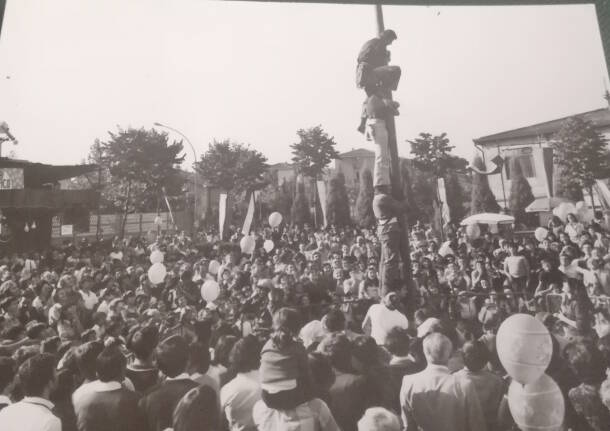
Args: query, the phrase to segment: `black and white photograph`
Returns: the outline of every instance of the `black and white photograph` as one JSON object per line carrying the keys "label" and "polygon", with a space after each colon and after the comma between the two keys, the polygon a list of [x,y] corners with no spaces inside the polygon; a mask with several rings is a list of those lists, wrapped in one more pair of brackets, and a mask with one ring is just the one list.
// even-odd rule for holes
{"label": "black and white photograph", "polygon": [[0,0],[0,431],[610,431],[610,0],[234,0]]}

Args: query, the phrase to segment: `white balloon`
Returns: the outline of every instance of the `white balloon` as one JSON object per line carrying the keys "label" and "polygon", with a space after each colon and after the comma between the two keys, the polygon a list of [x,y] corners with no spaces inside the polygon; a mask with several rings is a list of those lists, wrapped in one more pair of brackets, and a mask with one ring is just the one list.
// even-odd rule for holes
{"label": "white balloon", "polygon": [[275,246],[273,241],[271,240],[266,240],[263,245],[263,247],[267,253],[271,252],[274,248]]}
{"label": "white balloon", "polygon": [[534,234],[536,239],[540,242],[542,242],[548,235],[548,230],[543,227],[539,227],[535,230]]}
{"label": "white balloon", "polygon": [[216,275],[221,265],[218,261],[214,260],[211,260],[208,266],[208,272],[213,275]]}
{"label": "white balloon", "polygon": [[150,260],[152,264],[160,263],[164,262],[164,254],[159,250],[155,250],[151,253],[150,258]]}
{"label": "white balloon", "polygon": [[202,286],[200,291],[203,299],[207,302],[211,302],[215,300],[219,296],[220,290],[219,285],[216,281],[212,280],[207,280]]}
{"label": "white balloon", "polygon": [[281,223],[283,219],[282,215],[278,212],[273,212],[269,217],[269,225],[274,228],[279,226]]}
{"label": "white balloon", "polygon": [[161,263],[155,263],[149,268],[148,273],[148,277],[152,284],[159,284],[163,282],[167,273],[165,266]]}
{"label": "white balloon", "polygon": [[254,237],[250,236],[245,236],[241,239],[240,244],[240,246],[242,253],[248,254],[252,254],[255,248],[256,243]]}

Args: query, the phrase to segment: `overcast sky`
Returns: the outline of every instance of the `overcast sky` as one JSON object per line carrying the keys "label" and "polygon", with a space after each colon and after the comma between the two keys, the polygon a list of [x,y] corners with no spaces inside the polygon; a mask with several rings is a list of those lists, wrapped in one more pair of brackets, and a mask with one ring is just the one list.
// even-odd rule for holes
{"label": "overcast sky", "polygon": [[[49,163],[80,163],[97,137],[103,139],[118,126],[151,127],[155,121],[165,123],[185,132],[200,155],[214,138],[244,142],[263,152],[271,162],[290,161],[290,144],[296,141],[296,130],[320,124],[335,138],[341,151],[370,145],[356,131],[364,94],[355,87],[355,58],[362,43],[375,35],[375,18],[373,6],[228,2],[193,0],[8,0],[0,42],[0,120],[6,120],[20,142],[17,148],[5,143],[4,153],[13,148],[20,158]],[[604,81],[607,77],[594,5],[522,7],[440,7],[384,6],[385,27],[396,30],[399,39],[391,46],[393,63],[402,66],[403,78],[395,97],[402,105],[397,124],[399,151],[408,156],[408,140],[420,132],[447,133],[458,154],[470,158],[473,152],[472,138],[603,107]],[[193,153],[186,147],[189,165]]]}

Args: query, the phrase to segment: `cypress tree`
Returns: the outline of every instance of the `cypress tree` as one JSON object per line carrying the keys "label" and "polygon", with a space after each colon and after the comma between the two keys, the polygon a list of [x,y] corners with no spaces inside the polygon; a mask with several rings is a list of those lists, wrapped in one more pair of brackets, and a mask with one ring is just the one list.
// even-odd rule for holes
{"label": "cypress tree", "polygon": [[[471,214],[476,214],[486,212],[496,213],[500,212],[500,207],[494,195],[489,186],[488,179],[486,175],[479,174],[473,171],[472,174],[472,184],[471,207]],[[485,165],[481,157],[477,155],[473,162],[473,166],[483,171],[485,170]]]}

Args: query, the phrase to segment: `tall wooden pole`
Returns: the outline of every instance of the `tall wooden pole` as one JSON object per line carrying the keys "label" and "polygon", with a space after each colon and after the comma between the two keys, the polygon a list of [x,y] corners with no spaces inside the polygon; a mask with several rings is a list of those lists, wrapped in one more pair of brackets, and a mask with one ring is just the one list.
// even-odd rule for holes
{"label": "tall wooden pole", "polygon": [[[388,133],[388,143],[390,158],[390,177],[393,197],[398,201],[403,201],[404,199],[400,169],[400,161],[397,148],[397,144],[395,120],[393,115],[388,115],[386,119],[386,126]],[[403,277],[407,288],[407,293],[411,299],[414,292],[414,283],[413,285],[409,240],[409,229],[405,215],[400,213],[399,220],[402,230],[403,238],[401,252]],[[385,30],[382,7],[381,3],[375,3],[375,10],[378,34],[380,34]],[[390,91],[390,98],[392,96]]]}

